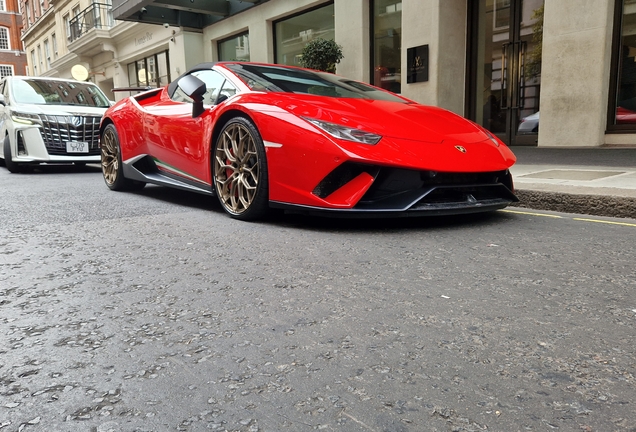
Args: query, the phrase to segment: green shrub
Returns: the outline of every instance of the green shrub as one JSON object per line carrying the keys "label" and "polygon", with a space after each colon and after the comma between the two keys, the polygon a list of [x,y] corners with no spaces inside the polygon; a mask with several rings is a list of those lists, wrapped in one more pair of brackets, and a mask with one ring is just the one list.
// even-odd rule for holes
{"label": "green shrub", "polygon": [[334,40],[326,40],[321,38],[317,38],[309,42],[303,49],[300,61],[301,65],[306,68],[335,73],[336,65],[343,58],[342,47],[336,44]]}

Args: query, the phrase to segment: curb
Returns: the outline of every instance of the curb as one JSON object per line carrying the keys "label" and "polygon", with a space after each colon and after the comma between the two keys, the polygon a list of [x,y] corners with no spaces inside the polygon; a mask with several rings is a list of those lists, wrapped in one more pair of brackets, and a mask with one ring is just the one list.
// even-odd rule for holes
{"label": "curb", "polygon": [[511,206],[541,210],[609,217],[636,219],[636,198],[609,196],[591,195],[536,191],[530,190],[516,190],[515,192],[520,201],[516,203],[511,204]]}

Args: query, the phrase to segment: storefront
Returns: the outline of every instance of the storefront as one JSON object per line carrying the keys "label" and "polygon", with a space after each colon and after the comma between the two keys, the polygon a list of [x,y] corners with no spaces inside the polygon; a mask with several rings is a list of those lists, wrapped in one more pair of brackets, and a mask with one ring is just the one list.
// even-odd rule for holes
{"label": "storefront", "polygon": [[[125,65],[127,85],[161,85],[190,66],[202,61],[235,60],[296,64],[306,42],[318,37],[333,39],[343,47],[344,58],[337,68],[338,74],[371,83],[420,102],[440,106],[470,118],[499,136],[509,144],[566,147],[585,147],[609,145],[636,146],[636,0],[596,0],[592,6],[558,0],[329,0],[208,1],[204,10],[184,10],[178,1],[142,2],[131,0],[113,0],[115,18],[139,22],[152,22],[157,28],[172,26],[181,35],[188,33],[189,40],[182,44],[157,46]],[[173,51],[180,46],[187,47],[187,55],[177,56]]]}

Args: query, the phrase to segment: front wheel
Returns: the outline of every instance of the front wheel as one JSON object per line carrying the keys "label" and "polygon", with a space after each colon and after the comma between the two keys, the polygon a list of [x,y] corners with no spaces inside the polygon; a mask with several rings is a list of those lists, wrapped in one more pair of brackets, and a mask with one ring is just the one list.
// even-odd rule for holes
{"label": "front wheel", "polygon": [[6,135],[4,140],[3,149],[4,162],[7,169],[12,173],[18,173],[22,170],[19,164],[13,161],[12,157],[11,146],[9,135]]}
{"label": "front wheel", "polygon": [[241,220],[254,220],[264,217],[268,211],[268,175],[265,151],[262,139],[255,125],[248,119],[241,117],[236,117],[231,119],[226,123],[214,145],[213,162],[213,175],[216,194],[222,207],[231,217]]}
{"label": "front wheel", "polygon": [[140,189],[144,187],[145,183],[125,178],[123,174],[123,168],[119,138],[116,128],[112,123],[105,127],[101,137],[101,164],[104,181],[111,190],[119,191]]}

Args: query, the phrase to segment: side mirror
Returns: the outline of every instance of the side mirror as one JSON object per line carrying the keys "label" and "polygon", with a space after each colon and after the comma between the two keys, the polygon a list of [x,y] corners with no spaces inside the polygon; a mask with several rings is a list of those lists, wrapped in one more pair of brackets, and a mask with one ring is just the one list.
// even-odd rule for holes
{"label": "side mirror", "polygon": [[206,84],[198,78],[192,75],[188,75],[179,80],[178,85],[185,94],[193,100],[193,106],[192,117],[194,118],[200,116],[204,112],[203,101],[203,96],[206,91]]}
{"label": "side mirror", "polygon": [[6,103],[5,98],[3,94],[0,94],[0,105],[5,106],[6,106]]}

